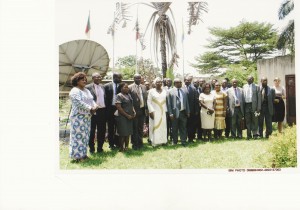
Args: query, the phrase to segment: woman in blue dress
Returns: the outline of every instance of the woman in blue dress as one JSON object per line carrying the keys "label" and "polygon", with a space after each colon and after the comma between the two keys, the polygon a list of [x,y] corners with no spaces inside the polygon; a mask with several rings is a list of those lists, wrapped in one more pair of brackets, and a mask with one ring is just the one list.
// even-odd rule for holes
{"label": "woman in blue dress", "polygon": [[87,154],[87,150],[89,139],[91,123],[91,116],[96,112],[97,106],[93,99],[93,97],[88,89],[84,88],[87,82],[86,74],[79,72],[74,75],[71,80],[73,87],[69,94],[71,100],[72,106],[70,117],[70,126],[71,124],[70,133],[70,141],[69,152],[70,158],[78,162],[79,162],[88,158]]}

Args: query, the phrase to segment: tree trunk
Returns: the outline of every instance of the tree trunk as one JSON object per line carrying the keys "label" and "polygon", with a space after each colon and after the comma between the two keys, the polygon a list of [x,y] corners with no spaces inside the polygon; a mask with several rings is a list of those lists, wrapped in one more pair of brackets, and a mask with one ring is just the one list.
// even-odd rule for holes
{"label": "tree trunk", "polygon": [[160,16],[160,48],[161,56],[162,68],[163,78],[166,78],[167,67],[166,50],[165,31],[166,33],[166,15],[164,14]]}

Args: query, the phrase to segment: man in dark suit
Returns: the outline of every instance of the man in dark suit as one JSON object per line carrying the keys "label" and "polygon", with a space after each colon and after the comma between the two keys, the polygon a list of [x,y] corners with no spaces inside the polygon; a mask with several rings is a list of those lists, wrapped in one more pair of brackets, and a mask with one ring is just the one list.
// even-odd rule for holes
{"label": "man in dark suit", "polygon": [[[226,113],[225,121],[226,125],[225,132],[225,137],[228,138],[230,133],[231,127],[231,116],[229,112],[230,112],[229,109],[228,104],[227,102]],[[222,82],[221,91],[227,94],[228,89],[229,89],[228,85],[228,81],[226,79],[222,80]]]}
{"label": "man in dark suit", "polygon": [[190,112],[190,116],[187,120],[187,126],[188,142],[192,143],[195,138],[196,126],[196,117],[198,116],[199,110],[199,96],[195,87],[191,84],[192,82],[192,77],[190,76],[188,76],[184,78],[185,86],[182,88],[185,93],[187,94],[188,98],[189,108]]}
{"label": "man in dark suit", "polygon": [[187,119],[190,115],[189,105],[187,95],[181,88],[182,86],[182,82],[177,78],[175,79],[174,80],[174,85],[175,87],[170,90],[168,95],[167,98],[167,107],[169,115],[171,120],[172,128],[172,137],[173,135],[172,141],[173,139],[172,145],[177,144],[178,140],[178,129],[180,136],[181,142],[183,146],[186,146],[187,132],[186,126],[187,122]]}
{"label": "man in dark suit", "polygon": [[97,130],[97,152],[99,153],[103,152],[103,146],[105,138],[106,128],[106,118],[105,114],[106,110],[105,99],[105,92],[104,88],[100,83],[102,79],[102,78],[99,73],[94,73],[93,72],[92,77],[93,82],[85,87],[92,93],[93,99],[96,103],[98,107],[95,114],[93,116],[92,114],[91,122],[91,126],[89,142],[90,153],[93,154],[95,151],[95,143],[94,141],[96,128]]}
{"label": "man in dark suit", "polygon": [[135,151],[143,146],[143,132],[145,117],[145,110],[147,102],[147,91],[145,86],[141,84],[141,75],[139,74],[135,74],[134,77],[134,83],[130,85],[129,86],[129,93],[130,93],[133,100],[133,105],[136,113],[136,117],[133,120],[133,134],[131,138],[132,147]]}
{"label": "man in dark suit", "polygon": [[248,84],[243,85],[243,91],[245,102],[245,116],[247,131],[247,138],[249,141],[252,137],[252,134],[254,139],[258,139],[258,117],[260,113],[261,105],[261,95],[259,86],[253,84],[254,79],[253,76],[248,76],[247,80]]}
{"label": "man in dark suit", "polygon": [[227,93],[228,97],[229,116],[231,119],[231,137],[235,139],[236,138],[242,139],[241,121],[244,120],[244,100],[243,89],[237,86],[238,84],[238,80],[234,79],[232,81],[232,87],[228,89]]}
{"label": "man in dark suit", "polygon": [[201,121],[200,113],[201,107],[199,103],[199,97],[202,92],[202,85],[204,84],[204,80],[202,79],[195,79],[193,83],[195,88],[196,88],[197,95],[196,98],[196,103],[198,103],[199,110],[195,120],[196,124],[195,126],[197,135],[197,140],[201,140],[203,139],[202,136],[203,130],[202,132]]}
{"label": "man in dark suit", "polygon": [[[170,139],[171,143],[172,141],[172,127],[170,118],[168,113],[166,113],[167,127],[167,139],[171,138]],[[166,91],[167,93],[168,95],[168,93],[172,88],[172,80],[169,78],[165,78],[165,86],[163,87]]]}
{"label": "man in dark suit", "polygon": [[264,120],[266,125],[266,130],[265,137],[268,138],[272,133],[272,124],[273,108],[274,110],[273,105],[275,98],[275,91],[274,89],[269,87],[268,85],[268,81],[266,77],[262,77],[261,80],[261,109],[259,119],[259,134],[262,139],[263,135],[263,130]]}
{"label": "man in dark suit", "polygon": [[109,147],[112,149],[118,147],[118,138],[119,137],[115,136],[116,126],[114,114],[116,110],[115,101],[117,93],[117,89],[118,85],[122,80],[122,75],[119,73],[114,73],[113,76],[113,81],[104,85],[105,93],[106,97],[105,97],[106,115],[106,120],[108,128],[108,135]]}

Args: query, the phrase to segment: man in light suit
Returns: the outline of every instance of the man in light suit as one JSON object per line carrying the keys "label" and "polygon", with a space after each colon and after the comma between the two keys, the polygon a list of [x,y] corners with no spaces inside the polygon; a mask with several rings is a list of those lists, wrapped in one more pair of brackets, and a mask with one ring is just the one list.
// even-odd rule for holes
{"label": "man in light suit", "polygon": [[174,80],[174,85],[175,87],[169,91],[169,93],[167,97],[167,107],[169,115],[171,120],[172,128],[172,137],[173,135],[172,141],[173,139],[172,145],[177,144],[178,140],[178,129],[180,136],[181,142],[183,146],[186,146],[187,132],[186,123],[187,125],[187,119],[190,115],[189,105],[187,95],[181,88],[182,86],[182,82],[177,78],[175,79]]}
{"label": "man in light suit", "polygon": [[252,137],[252,134],[254,139],[258,139],[258,117],[260,113],[261,105],[261,95],[259,86],[253,84],[254,79],[253,76],[248,76],[247,80],[248,84],[243,85],[243,91],[245,102],[245,115],[247,131],[247,138],[249,141]]}
{"label": "man in light suit", "polygon": [[188,98],[189,108],[190,112],[190,116],[187,120],[187,125],[188,141],[189,143],[193,143],[194,142],[193,139],[195,139],[196,125],[197,120],[196,117],[198,116],[199,110],[199,96],[195,87],[191,84],[193,79],[192,76],[186,76],[184,80],[185,84],[183,88],[181,89],[187,94]]}
{"label": "man in light suit", "polygon": [[265,137],[268,138],[272,133],[272,124],[273,108],[274,110],[273,105],[275,98],[275,91],[274,89],[269,87],[268,85],[268,81],[266,77],[262,77],[261,80],[261,110],[259,118],[259,134],[262,139],[263,135],[263,127],[264,121],[265,119],[266,128],[266,132]]}
{"label": "man in light suit", "polygon": [[103,146],[105,138],[106,128],[106,119],[105,112],[106,114],[105,97],[105,92],[104,88],[100,83],[102,79],[102,78],[99,73],[93,73],[92,76],[93,82],[85,87],[92,93],[93,99],[96,103],[98,107],[95,114],[91,116],[91,126],[89,142],[90,153],[93,154],[95,151],[95,142],[94,142],[96,127],[97,129],[97,153],[99,153],[103,152]]}
{"label": "man in light suit", "polygon": [[242,88],[238,87],[238,80],[233,78],[232,83],[232,87],[227,90],[228,98],[229,116],[231,119],[231,137],[235,139],[236,138],[242,139],[241,121],[244,120],[244,97]]}
{"label": "man in light suit", "polygon": [[139,149],[143,147],[143,133],[146,109],[147,99],[147,91],[145,86],[141,84],[141,75],[139,74],[135,74],[134,77],[134,83],[128,86],[129,88],[129,93],[130,93],[133,100],[133,105],[136,113],[136,117],[133,120],[133,134],[131,138],[132,148],[135,150]]}
{"label": "man in light suit", "polygon": [[122,75],[119,73],[114,73],[113,76],[113,81],[104,85],[105,93],[106,97],[105,98],[105,104],[107,109],[106,112],[106,121],[108,128],[108,137],[109,145],[110,149],[114,149],[119,146],[118,145],[118,138],[115,134],[116,129],[116,125],[115,118],[114,114],[116,110],[115,101],[117,93],[117,88],[119,83],[122,82]]}

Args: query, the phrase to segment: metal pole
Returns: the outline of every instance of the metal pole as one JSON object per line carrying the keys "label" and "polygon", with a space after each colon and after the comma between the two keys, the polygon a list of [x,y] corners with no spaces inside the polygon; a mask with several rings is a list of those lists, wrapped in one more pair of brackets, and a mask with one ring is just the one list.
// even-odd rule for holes
{"label": "metal pole", "polygon": [[112,71],[114,74],[115,70],[115,66],[114,57],[115,43],[115,13],[114,11],[114,15],[113,30],[113,67]]}
{"label": "metal pole", "polygon": [[182,40],[182,46],[183,60],[183,78],[184,76],[184,69],[185,65],[184,54],[184,31],[183,20],[183,16],[182,18],[182,34],[183,32],[182,37],[183,35]]}

